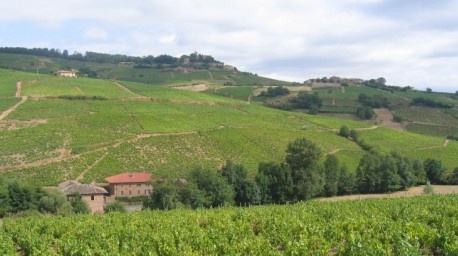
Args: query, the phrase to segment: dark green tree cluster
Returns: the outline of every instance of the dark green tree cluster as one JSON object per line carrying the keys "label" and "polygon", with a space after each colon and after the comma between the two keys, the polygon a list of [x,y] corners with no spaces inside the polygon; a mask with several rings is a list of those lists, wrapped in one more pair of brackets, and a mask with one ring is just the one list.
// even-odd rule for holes
{"label": "dark green tree cluster", "polygon": [[388,108],[390,103],[387,98],[380,95],[375,95],[369,96],[363,93],[360,93],[358,97],[358,102],[362,105],[367,107],[376,108]]}
{"label": "dark green tree cluster", "polygon": [[265,91],[261,92],[260,96],[263,97],[275,97],[287,95],[290,93],[289,89],[283,86],[278,86],[274,87],[268,87],[267,91]]}
{"label": "dark green tree cluster", "polygon": [[338,159],[332,155],[327,156],[324,164],[319,163],[322,156],[320,148],[310,141],[304,138],[299,138],[289,144],[286,151],[287,154],[284,163],[260,163],[256,180],[261,191],[262,203],[264,204],[277,203],[281,204],[303,200],[322,195],[331,196],[339,194],[347,194],[353,191],[354,184],[354,179],[345,166],[339,164]]}
{"label": "dark green tree cluster", "polygon": [[373,118],[375,114],[374,110],[370,107],[364,106],[360,107],[358,107],[356,111],[356,115],[361,119],[371,119]]}
{"label": "dark green tree cluster", "polygon": [[301,109],[308,109],[310,114],[317,114],[321,108],[322,106],[322,100],[316,92],[314,93],[309,93],[302,91],[298,93],[298,95],[290,100],[294,108]]}
{"label": "dark green tree cluster", "polygon": [[41,188],[31,185],[21,183],[13,180],[9,181],[0,179],[0,217],[3,217],[7,215],[16,214],[23,212],[31,212],[64,215],[68,215],[74,212],[74,209],[63,193],[57,190],[44,190]]}
{"label": "dark green tree cluster", "polygon": [[445,103],[428,98],[421,97],[417,97],[412,99],[411,105],[418,106],[423,106],[435,108],[452,108],[453,106],[453,105]]}

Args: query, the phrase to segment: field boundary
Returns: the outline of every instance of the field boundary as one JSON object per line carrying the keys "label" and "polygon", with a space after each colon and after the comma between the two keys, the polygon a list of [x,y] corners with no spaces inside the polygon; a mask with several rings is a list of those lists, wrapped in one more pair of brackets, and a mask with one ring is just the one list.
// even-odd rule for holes
{"label": "field boundary", "polygon": [[4,119],[12,112],[21,105],[27,100],[27,96],[22,96],[20,101],[11,107],[0,114],[0,121]]}
{"label": "field boundary", "polygon": [[[352,195],[338,196],[326,198],[319,198],[315,200],[322,201],[331,201],[356,200],[372,199],[381,198],[391,198],[408,197],[412,197],[425,195],[424,192],[424,185],[422,186],[413,187],[405,191],[399,191],[391,193],[381,194],[356,194]],[[434,194],[439,194],[443,195],[448,194],[458,194],[458,185],[432,185],[434,190]]]}

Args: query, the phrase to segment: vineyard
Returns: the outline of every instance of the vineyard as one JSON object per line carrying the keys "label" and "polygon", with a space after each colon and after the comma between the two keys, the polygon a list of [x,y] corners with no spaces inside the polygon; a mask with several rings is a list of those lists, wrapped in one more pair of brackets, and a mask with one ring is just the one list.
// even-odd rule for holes
{"label": "vineyard", "polygon": [[[165,86],[154,86],[131,82],[121,82],[83,78],[72,79],[0,69],[0,110],[4,111],[20,101],[15,97],[17,80],[22,82],[22,96],[28,97],[21,105],[0,121],[0,176],[34,182],[39,185],[55,185],[65,180],[79,178],[82,182],[102,181],[107,176],[131,170],[152,172],[155,177],[171,178],[186,177],[190,169],[200,166],[216,170],[228,159],[245,165],[252,176],[257,172],[259,162],[280,161],[284,158],[286,145],[295,138],[306,137],[319,145],[324,154],[332,153],[351,170],[355,170],[364,151],[355,142],[338,136],[337,132],[342,124],[359,131],[364,142],[385,153],[395,150],[414,158],[424,160],[433,156],[442,161],[447,169],[452,169],[458,166],[456,155],[458,142],[451,141],[444,147],[444,139],[378,127],[369,121],[345,120],[332,117],[307,115],[302,113],[282,111],[218,95],[180,90]],[[251,87],[229,87],[221,89],[243,99],[251,92]],[[356,95],[366,88],[348,89],[349,95]],[[218,74],[212,73],[215,80]]]}
{"label": "vineyard", "polygon": [[31,217],[12,219],[4,219],[0,229],[0,254],[5,255],[233,255],[239,254],[250,255],[457,255],[458,248],[458,196],[425,196],[410,198],[359,200],[354,201],[326,202],[312,201],[293,205],[275,206],[259,206],[247,208],[222,208],[210,210],[198,210],[148,211],[127,214],[117,213],[93,216],[87,215],[77,215],[70,217]]}

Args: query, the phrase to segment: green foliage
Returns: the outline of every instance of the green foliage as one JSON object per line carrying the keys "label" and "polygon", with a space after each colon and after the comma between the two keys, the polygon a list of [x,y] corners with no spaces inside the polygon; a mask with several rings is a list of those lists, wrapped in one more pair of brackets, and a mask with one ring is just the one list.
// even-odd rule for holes
{"label": "green foliage", "polygon": [[445,183],[445,173],[446,169],[442,166],[442,162],[439,160],[430,158],[430,159],[425,160],[424,164],[423,164],[426,174],[427,179],[433,184],[441,184]]}
{"label": "green foliage", "polygon": [[334,196],[338,193],[339,183],[339,177],[340,173],[339,162],[336,156],[332,155],[327,155],[324,164],[324,195],[327,196]]}
{"label": "green foliage", "polygon": [[374,108],[383,108],[381,107],[388,108],[390,104],[390,103],[387,98],[380,95],[375,95],[369,96],[363,93],[361,93],[358,97],[358,101],[362,106]]}
{"label": "green foliage", "polygon": [[402,189],[406,189],[415,185],[423,179],[421,173],[417,170],[418,166],[414,168],[414,164],[407,158],[395,152],[385,155],[371,154],[367,154],[363,156],[357,169],[356,174],[357,185],[360,192],[363,193],[371,193],[390,192]]}
{"label": "green foliage", "polygon": [[444,196],[432,195],[425,197],[330,202],[313,201],[291,205],[273,206],[262,206],[246,208],[224,208],[198,211],[180,210],[163,212],[155,211],[145,211],[126,214],[117,213],[102,215],[82,215],[58,218],[33,217],[12,219],[5,219],[0,227],[0,252],[4,255],[52,255],[57,253],[63,255],[116,255],[390,255],[454,255],[458,249],[458,236],[455,231],[456,227],[458,196]]}
{"label": "green foliage", "polygon": [[293,200],[293,187],[294,183],[291,174],[291,170],[289,166],[285,164],[278,164],[271,162],[267,163],[260,163],[259,166],[258,173],[256,176],[256,182],[260,190],[261,194],[261,204],[269,204],[274,203],[281,204],[286,203]]}
{"label": "green foliage", "polygon": [[267,91],[262,91],[260,95],[262,97],[275,97],[287,95],[290,93],[288,88],[281,86],[277,86],[275,87],[268,87]]}
{"label": "green foliage", "polygon": [[40,199],[39,204],[39,210],[42,212],[66,216],[70,215],[72,212],[72,207],[66,196],[60,191],[55,189],[54,189],[47,191],[45,195]]}
{"label": "green foliage", "polygon": [[248,175],[247,171],[243,165],[239,164],[234,164],[231,160],[227,160],[225,165],[222,167],[221,172],[222,176],[226,178],[228,183],[233,186],[235,194],[235,204],[241,206],[245,206],[249,205],[258,204],[261,202],[261,197],[259,188],[255,182],[246,175]]}
{"label": "green foliage", "polygon": [[424,106],[436,108],[452,108],[453,106],[453,105],[445,103],[428,98],[421,97],[417,97],[412,100],[412,105],[420,106]]}
{"label": "green foliage", "polygon": [[126,212],[126,210],[123,204],[119,201],[114,201],[114,202],[107,204],[104,208],[105,213],[120,212]]}
{"label": "green foliage", "polygon": [[227,183],[226,179],[216,172],[206,169],[199,168],[195,168],[191,173],[191,180],[196,184],[198,189],[204,193],[204,207],[217,207],[230,205],[234,205],[234,190],[232,186]]}
{"label": "green foliage", "polygon": [[179,205],[179,200],[178,193],[176,189],[175,185],[169,182],[157,182],[153,184],[154,191],[151,194],[149,198],[143,202],[143,207],[151,209],[170,210],[177,208]]}
{"label": "green foliage", "polygon": [[90,213],[90,209],[87,203],[82,199],[81,195],[77,194],[72,194],[74,195],[70,195],[70,202],[72,207],[73,213],[78,214],[86,214]]}
{"label": "green foliage", "polygon": [[349,128],[345,125],[342,125],[339,130],[339,135],[346,138],[349,137],[350,133],[350,132]]}
{"label": "green foliage", "polygon": [[309,93],[302,91],[297,95],[297,97],[291,99],[290,101],[293,105],[294,108],[301,109],[309,109],[309,113],[312,114],[317,114],[320,109],[322,106],[322,100],[319,96],[318,93]]}
{"label": "green foliage", "polygon": [[371,107],[358,107],[356,111],[356,115],[361,119],[365,120],[366,119],[372,119],[374,117],[375,113]]}

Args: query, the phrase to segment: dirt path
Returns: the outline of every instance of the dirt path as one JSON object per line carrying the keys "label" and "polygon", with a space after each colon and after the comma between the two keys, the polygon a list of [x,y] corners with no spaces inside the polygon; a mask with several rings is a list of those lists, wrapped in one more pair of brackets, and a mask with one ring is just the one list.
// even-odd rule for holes
{"label": "dirt path", "polygon": [[49,158],[29,163],[23,163],[18,165],[12,166],[0,166],[0,171],[9,171],[27,168],[36,167],[49,164],[78,158],[83,155],[89,154],[102,151],[108,149],[117,147],[124,143],[134,143],[142,139],[151,137],[168,136],[175,136],[197,134],[197,131],[189,131],[187,132],[163,133],[144,134],[140,134],[133,138],[127,138],[121,139],[111,144],[101,144],[100,146],[94,145],[92,150],[89,150],[81,154],[77,154],[73,155],[69,154],[61,154],[57,157]]}
{"label": "dirt path", "polygon": [[27,99],[27,96],[22,96],[20,101],[14,105],[10,108],[6,110],[0,114],[0,121],[4,119],[12,112],[18,107],[24,103]]}
{"label": "dirt path", "polygon": [[80,181],[85,177],[83,176],[93,168],[108,155],[109,151],[108,151],[104,154],[91,165],[81,172],[80,174],[75,180],[79,182]]}
{"label": "dirt path", "polygon": [[15,96],[16,97],[18,98],[21,97],[22,87],[22,82],[20,81],[18,81],[16,86],[17,88],[17,90]]}
{"label": "dirt path", "polygon": [[325,154],[326,155],[330,155],[335,154],[342,150],[341,148],[336,148],[338,149],[335,149]]}
{"label": "dirt path", "polygon": [[171,80],[174,80],[174,76],[173,72],[170,72]]}
{"label": "dirt path", "polygon": [[117,82],[113,83],[121,89],[124,90],[124,91],[135,95],[141,96],[143,95],[140,95],[130,90],[130,89],[123,85]]}
{"label": "dirt path", "polygon": [[425,150],[437,148],[447,147],[447,146],[449,142],[449,141],[447,138],[442,145],[434,146],[419,148],[416,150]]}
{"label": "dirt path", "polygon": [[360,131],[373,130],[378,128],[380,126],[376,125],[373,125],[373,126],[366,128],[356,128],[353,130]]}
{"label": "dirt path", "polygon": [[403,131],[404,130],[404,126],[400,123],[396,122],[393,121],[393,114],[389,109],[383,108],[379,108],[381,109],[374,109],[374,113],[375,112],[377,117],[376,118],[378,123],[382,126]]}
{"label": "dirt path", "polygon": [[[323,201],[332,201],[351,200],[355,200],[375,198],[391,198],[408,197],[419,196],[424,195],[424,186],[420,186],[414,187],[406,191],[400,191],[387,194],[363,194],[353,195],[339,196],[327,198],[320,198],[316,200]],[[436,194],[454,194],[458,193],[458,186],[446,185],[433,185],[435,195]]]}
{"label": "dirt path", "polygon": [[76,86],[76,90],[82,94],[82,95],[86,95],[87,94],[83,92],[79,87],[80,86]]}
{"label": "dirt path", "polygon": [[209,70],[208,72],[211,79],[212,80],[214,80],[214,78],[211,72]]}

